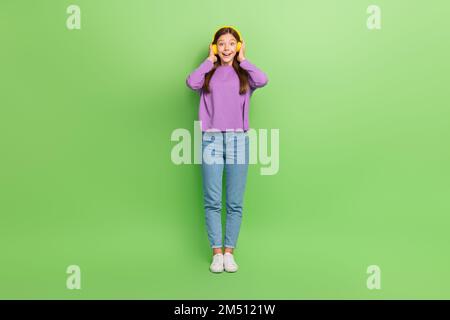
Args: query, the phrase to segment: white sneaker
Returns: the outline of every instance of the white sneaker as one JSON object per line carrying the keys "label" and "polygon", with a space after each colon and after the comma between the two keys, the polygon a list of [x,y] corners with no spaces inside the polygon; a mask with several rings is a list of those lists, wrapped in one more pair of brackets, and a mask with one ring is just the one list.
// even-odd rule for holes
{"label": "white sneaker", "polygon": [[218,253],[214,255],[213,254],[213,259],[211,264],[210,267],[210,271],[216,273],[218,273],[223,272],[224,268],[224,257],[222,253]]}
{"label": "white sneaker", "polygon": [[238,270],[238,266],[235,261],[234,258],[233,254],[229,252],[225,252],[224,257],[224,267],[225,271],[230,272],[235,272]]}

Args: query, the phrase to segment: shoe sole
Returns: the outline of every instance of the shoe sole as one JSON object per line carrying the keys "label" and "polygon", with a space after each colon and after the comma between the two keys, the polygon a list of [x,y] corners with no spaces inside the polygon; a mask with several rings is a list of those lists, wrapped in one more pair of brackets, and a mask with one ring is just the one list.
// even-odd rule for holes
{"label": "shoe sole", "polygon": [[210,268],[210,272],[215,273],[223,273],[224,271],[225,270],[219,271],[212,271]]}
{"label": "shoe sole", "polygon": [[221,270],[220,268],[219,271],[214,271],[210,268],[209,267],[210,272],[215,273],[220,273],[224,272],[225,268],[223,266]]}

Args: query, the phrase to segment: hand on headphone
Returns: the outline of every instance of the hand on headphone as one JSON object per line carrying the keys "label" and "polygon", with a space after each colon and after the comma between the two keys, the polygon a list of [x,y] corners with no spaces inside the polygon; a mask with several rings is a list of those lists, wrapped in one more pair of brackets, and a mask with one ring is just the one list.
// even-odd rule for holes
{"label": "hand on headphone", "polygon": [[240,62],[244,61],[246,59],[245,56],[245,44],[244,40],[241,40],[241,47],[238,54],[237,60]]}
{"label": "hand on headphone", "polygon": [[211,43],[209,46],[209,55],[207,59],[214,63],[217,61],[217,58],[215,54],[214,53],[213,46]]}

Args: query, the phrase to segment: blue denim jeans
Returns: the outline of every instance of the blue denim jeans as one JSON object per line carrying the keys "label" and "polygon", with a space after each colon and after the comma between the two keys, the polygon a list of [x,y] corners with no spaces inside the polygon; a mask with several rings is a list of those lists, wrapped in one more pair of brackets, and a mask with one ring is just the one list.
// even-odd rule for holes
{"label": "blue denim jeans", "polygon": [[214,132],[202,131],[202,173],[204,204],[207,232],[209,242],[211,248],[222,248],[222,225],[221,221],[222,215],[222,177],[225,168],[226,188],[226,222],[225,247],[235,248],[237,243],[242,217],[244,193],[248,169],[249,157],[249,138],[247,132],[240,131]]}

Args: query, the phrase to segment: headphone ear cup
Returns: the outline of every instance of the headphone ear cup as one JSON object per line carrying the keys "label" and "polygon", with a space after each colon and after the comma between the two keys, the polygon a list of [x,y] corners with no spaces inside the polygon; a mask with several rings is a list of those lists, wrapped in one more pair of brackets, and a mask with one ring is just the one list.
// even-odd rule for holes
{"label": "headphone ear cup", "polygon": [[215,44],[212,45],[213,52],[216,56],[218,53],[217,45]]}
{"label": "headphone ear cup", "polygon": [[241,48],[242,44],[243,43],[239,42],[237,43],[236,52],[239,52]]}

